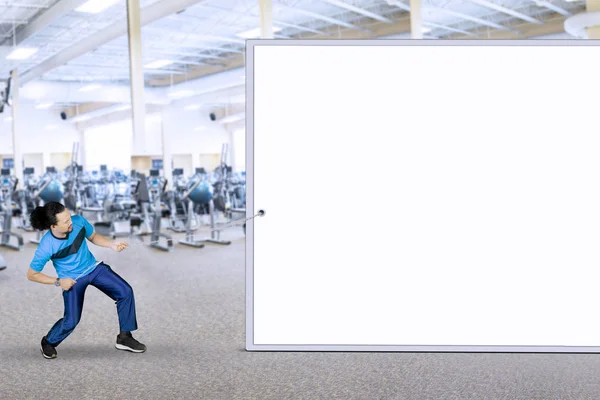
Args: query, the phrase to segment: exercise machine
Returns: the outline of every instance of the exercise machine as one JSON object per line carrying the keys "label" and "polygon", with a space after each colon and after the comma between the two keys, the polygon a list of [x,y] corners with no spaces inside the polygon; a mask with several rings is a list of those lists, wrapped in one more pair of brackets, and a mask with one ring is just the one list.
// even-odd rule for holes
{"label": "exercise machine", "polygon": [[[220,240],[220,230],[216,229],[215,212],[216,214],[213,198],[213,189],[210,183],[206,177],[206,171],[202,168],[198,168],[194,177],[190,179],[188,190],[182,197],[182,201],[187,201],[188,205],[188,213],[186,225],[186,239],[178,242],[181,244],[198,248],[204,247],[204,243],[209,243],[223,245],[230,245],[231,241]],[[195,214],[193,213],[194,205],[208,204],[209,211],[211,232],[210,239],[195,240],[192,227],[193,221]]]}
{"label": "exercise machine", "polygon": [[36,206],[36,202],[38,199],[34,198],[35,188],[37,184],[34,174],[35,173],[34,168],[25,168],[23,172],[24,178],[24,188],[15,192],[13,196],[14,200],[19,206],[19,228],[28,232],[34,231],[30,223],[30,214]]}
{"label": "exercise machine", "polygon": [[[150,170],[150,178],[147,180],[144,174],[138,174],[139,182],[136,194],[138,203],[142,212],[141,217],[131,215],[131,224],[140,225],[140,231],[134,234],[142,239],[143,236],[150,236],[150,246],[163,251],[173,251],[173,240],[171,236],[161,232],[162,213],[161,195],[164,193],[167,183],[166,179],[159,177],[159,170]],[[166,245],[160,243],[161,238],[165,239]]]}
{"label": "exercise machine", "polygon": [[[64,186],[57,176],[57,172],[55,167],[46,167],[46,174],[39,180],[38,187],[33,196],[37,203],[36,206],[42,206],[46,203],[53,202],[58,202],[62,204],[64,196]],[[29,241],[32,243],[39,244],[46,231],[37,231],[36,238]]]}
{"label": "exercise machine", "polygon": [[[183,169],[178,168],[173,170],[173,190],[166,192],[164,197],[165,201],[169,206],[170,213],[169,218],[169,229],[175,232],[185,232],[190,230],[194,231],[198,229],[199,225],[198,220],[193,208],[189,208],[189,205],[186,200],[186,192],[188,192],[188,183],[183,175]],[[192,214],[190,219],[190,214]]]}
{"label": "exercise machine", "polygon": [[[15,250],[22,251],[24,243],[22,236],[12,231],[12,224],[14,207],[12,197],[18,183],[18,179],[10,176],[10,169],[1,169],[0,174],[0,218],[2,218],[0,244],[1,247],[6,247]],[[16,244],[11,242],[11,238],[16,239]]]}

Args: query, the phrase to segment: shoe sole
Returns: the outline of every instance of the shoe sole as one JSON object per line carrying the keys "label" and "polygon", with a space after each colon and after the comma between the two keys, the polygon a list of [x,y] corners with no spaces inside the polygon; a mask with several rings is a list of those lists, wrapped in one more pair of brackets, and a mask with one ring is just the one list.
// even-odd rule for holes
{"label": "shoe sole", "polygon": [[51,357],[45,355],[43,351],[43,349],[44,348],[40,347],[41,352],[44,358],[48,359],[52,359],[56,358],[56,355],[52,356],[49,356]]}
{"label": "shoe sole", "polygon": [[142,353],[146,351],[145,349],[143,350],[136,350],[126,346],[118,344],[116,344],[115,347],[120,350],[124,350],[136,353]]}

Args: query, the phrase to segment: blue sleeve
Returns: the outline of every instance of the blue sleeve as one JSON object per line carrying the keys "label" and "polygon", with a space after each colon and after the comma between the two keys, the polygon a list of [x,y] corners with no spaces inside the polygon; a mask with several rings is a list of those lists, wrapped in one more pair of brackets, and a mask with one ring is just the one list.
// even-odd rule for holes
{"label": "blue sleeve", "polygon": [[84,217],[80,216],[78,217],[81,218],[86,235],[85,235],[88,239],[94,232],[94,228]]}
{"label": "blue sleeve", "polygon": [[46,264],[50,259],[52,255],[48,250],[42,241],[36,250],[34,257],[30,264],[31,269],[37,272],[41,272],[44,268]]}

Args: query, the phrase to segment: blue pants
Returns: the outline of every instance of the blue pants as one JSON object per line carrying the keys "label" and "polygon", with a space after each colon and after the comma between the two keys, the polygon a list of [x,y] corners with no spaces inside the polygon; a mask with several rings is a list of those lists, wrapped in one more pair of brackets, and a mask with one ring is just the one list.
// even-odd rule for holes
{"label": "blue pants", "polygon": [[65,310],[63,318],[56,322],[47,335],[46,341],[56,347],[72,333],[79,322],[82,314],[85,292],[88,286],[91,285],[97,288],[116,302],[120,328],[121,331],[133,331],[137,329],[137,323],[135,309],[134,294],[130,285],[107,265],[101,262],[91,273],[86,276],[79,278],[69,291],[63,291],[64,304]]}

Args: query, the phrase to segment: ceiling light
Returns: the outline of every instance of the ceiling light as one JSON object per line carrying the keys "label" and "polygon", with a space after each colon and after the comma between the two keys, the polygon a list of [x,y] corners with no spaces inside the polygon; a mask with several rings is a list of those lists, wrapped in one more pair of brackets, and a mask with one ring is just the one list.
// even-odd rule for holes
{"label": "ceiling light", "polygon": [[235,122],[241,120],[243,120],[245,117],[245,112],[241,112],[241,113],[234,114],[227,117],[223,118],[218,121],[221,124],[225,124]]}
{"label": "ceiling light", "polygon": [[197,110],[201,108],[202,108],[202,104],[192,104],[194,105],[189,105],[184,108],[184,109],[188,111],[193,110]]}
{"label": "ceiling light", "polygon": [[70,121],[73,122],[73,123],[86,121],[91,119],[93,118],[87,115],[80,115],[76,117],[71,119]]}
{"label": "ceiling light", "polygon": [[[250,30],[237,34],[236,36],[247,39],[258,38],[261,36],[261,30],[260,28],[256,28],[251,30]],[[272,31],[273,29],[273,33],[281,31],[282,28],[277,27],[273,26]]]}
{"label": "ceiling light", "polygon": [[145,65],[144,68],[153,69],[157,69],[170,65],[174,63],[174,61],[168,60],[158,60],[154,61]]}
{"label": "ceiling light", "polygon": [[162,116],[159,114],[153,114],[146,117],[147,122],[154,123],[158,123],[162,121]]}
{"label": "ceiling light", "polygon": [[46,125],[45,128],[47,130],[54,130],[58,128],[58,126],[56,125]]}
{"label": "ceiling light", "polygon": [[6,59],[13,60],[23,60],[27,59],[33,55],[33,54],[37,53],[39,49],[35,48],[18,48],[14,50],[6,57]]}
{"label": "ceiling light", "polygon": [[98,89],[102,87],[102,85],[94,84],[90,84],[92,85],[88,85],[78,90],[81,92],[87,92]]}
{"label": "ceiling light", "polygon": [[96,14],[101,12],[115,4],[121,0],[90,0],[85,3],[79,7],[75,9],[76,11],[86,13]]}
{"label": "ceiling light", "polygon": [[206,127],[202,126],[198,127],[197,127],[193,130],[196,131],[203,131],[207,129]]}
{"label": "ceiling light", "polygon": [[11,117],[5,117],[4,121],[7,122],[12,122],[13,118]]}
{"label": "ceiling light", "polygon": [[34,108],[39,109],[46,109],[50,108],[55,104],[53,103],[43,103],[38,105]]}
{"label": "ceiling light", "polygon": [[173,98],[177,98],[175,99],[182,98],[192,96],[195,94],[193,91],[187,90],[181,90],[183,91],[178,91],[169,93],[168,96],[168,97]]}

